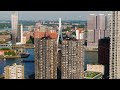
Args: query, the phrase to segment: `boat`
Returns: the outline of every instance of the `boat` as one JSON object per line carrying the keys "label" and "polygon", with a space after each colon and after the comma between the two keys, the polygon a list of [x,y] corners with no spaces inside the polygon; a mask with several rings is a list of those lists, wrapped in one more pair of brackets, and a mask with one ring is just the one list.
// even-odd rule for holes
{"label": "boat", "polygon": [[33,63],[35,62],[32,60],[21,60],[21,62],[28,63],[28,62]]}
{"label": "boat", "polygon": [[21,58],[25,58],[29,57],[30,54],[27,52],[23,52],[21,53],[20,54]]}

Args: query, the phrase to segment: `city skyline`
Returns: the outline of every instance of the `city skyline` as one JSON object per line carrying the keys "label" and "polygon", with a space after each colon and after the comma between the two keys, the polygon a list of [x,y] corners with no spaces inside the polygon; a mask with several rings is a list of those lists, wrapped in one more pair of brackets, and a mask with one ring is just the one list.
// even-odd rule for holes
{"label": "city skyline", "polygon": [[[58,20],[59,16],[60,18],[61,16],[62,20],[87,20],[87,16],[90,14],[105,14],[105,15],[110,13],[110,11],[19,11],[19,20]],[[0,11],[0,20],[10,20],[10,15],[11,15],[13,11]]]}

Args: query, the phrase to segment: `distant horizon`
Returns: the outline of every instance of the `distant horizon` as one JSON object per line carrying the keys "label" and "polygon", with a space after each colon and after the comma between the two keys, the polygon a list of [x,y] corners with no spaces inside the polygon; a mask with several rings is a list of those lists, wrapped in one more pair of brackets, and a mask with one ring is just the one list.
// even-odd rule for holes
{"label": "distant horizon", "polygon": [[[64,21],[88,21],[86,20],[61,20]],[[39,20],[18,20],[21,21],[41,21]],[[56,20],[40,20],[43,21],[58,21],[60,19]],[[1,21],[12,21],[10,20],[0,20]]]}
{"label": "distant horizon", "polygon": [[[18,11],[19,13],[19,20],[34,21],[43,20],[47,21],[51,21],[54,20],[54,21],[59,19],[59,17],[61,17],[63,21],[70,20],[80,20],[85,21],[87,20],[87,16],[90,14],[97,14],[95,15],[100,14],[104,14],[106,15],[110,13],[110,11]],[[0,20],[11,20],[11,15],[13,11],[0,11]]]}

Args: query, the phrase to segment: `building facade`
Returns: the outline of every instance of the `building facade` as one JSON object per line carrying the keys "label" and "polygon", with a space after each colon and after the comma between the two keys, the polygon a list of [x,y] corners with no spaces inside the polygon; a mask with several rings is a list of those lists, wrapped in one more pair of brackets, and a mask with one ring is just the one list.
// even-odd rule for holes
{"label": "building facade", "polygon": [[11,20],[12,32],[12,43],[15,44],[16,44],[17,33],[18,21],[18,12],[16,11],[14,11],[11,16]]}
{"label": "building facade", "polygon": [[109,37],[109,31],[111,30],[108,29],[109,25],[109,15],[99,14],[100,15],[90,14],[88,18],[87,25],[87,46],[93,48],[98,48],[98,40],[105,37]]}
{"label": "building facade", "polygon": [[16,42],[21,42],[22,44],[23,32],[23,25],[21,24],[19,24],[17,30],[17,38]]}
{"label": "building facade", "polygon": [[99,40],[98,51],[98,63],[104,65],[105,67],[105,77],[108,76],[109,76],[109,61],[110,51],[109,53],[110,49],[110,38],[108,37],[109,38],[104,38]]}
{"label": "building facade", "polygon": [[95,46],[95,37],[94,39],[95,35],[95,31],[97,27],[97,16],[95,14],[91,14],[88,16],[87,23],[87,45],[88,47]]}
{"label": "building facade", "polygon": [[111,21],[110,32],[111,30],[110,41],[110,72],[109,70],[110,74],[110,79],[120,79],[120,11],[112,11]]}
{"label": "building facade", "polygon": [[95,65],[91,64],[87,64],[87,71],[97,72],[101,72],[102,74],[103,76],[104,74],[104,65],[96,65],[98,64]]}
{"label": "building facade", "polygon": [[83,44],[84,40],[75,40],[77,39],[73,40],[68,38],[69,39],[64,39],[62,42],[61,55],[62,53],[61,62],[61,79],[83,79],[84,77],[84,51]]}
{"label": "building facade", "polygon": [[4,69],[5,80],[6,79],[24,79],[24,66],[22,65],[17,65],[15,62],[14,64],[10,66],[6,66]]}
{"label": "building facade", "polygon": [[35,51],[35,78],[38,79],[57,79],[57,34],[56,32],[52,33],[54,32],[49,32],[49,29],[47,33],[45,29],[44,30],[42,29],[44,31],[41,31],[40,27],[39,30],[35,31],[34,35]]}

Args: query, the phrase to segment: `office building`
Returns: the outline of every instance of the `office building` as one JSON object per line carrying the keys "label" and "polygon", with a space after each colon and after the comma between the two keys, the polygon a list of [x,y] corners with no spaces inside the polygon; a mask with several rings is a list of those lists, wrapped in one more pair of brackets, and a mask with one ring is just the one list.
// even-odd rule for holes
{"label": "office building", "polygon": [[107,37],[99,40],[98,51],[98,63],[104,65],[105,67],[105,75],[103,76],[108,77],[109,75],[109,60],[110,52],[109,54],[110,48],[110,39],[111,38]]}
{"label": "office building", "polygon": [[109,15],[107,16],[103,14],[100,14],[96,16],[95,14],[90,15],[92,14],[90,14],[88,18],[87,25],[87,31],[88,29],[87,36],[87,47],[92,48],[98,48],[98,40],[105,37],[109,37],[109,31],[108,29],[109,25],[109,21],[108,23],[109,19]]}
{"label": "office building", "polygon": [[106,37],[110,37],[110,32],[111,20],[111,16],[113,15],[109,14],[108,13],[106,20],[107,18],[106,22],[107,20],[106,25],[106,27],[107,29],[105,33],[105,34]]}
{"label": "office building", "polygon": [[18,21],[18,12],[16,11],[14,11],[11,16],[11,21],[12,33],[12,43],[15,44],[16,44],[17,33]]}
{"label": "office building", "polygon": [[6,79],[24,79],[24,66],[22,65],[17,65],[15,62],[14,64],[10,66],[6,66],[4,69],[5,80]]}
{"label": "office building", "polygon": [[39,30],[37,29],[34,34],[35,52],[35,78],[38,79],[57,79],[57,33],[55,32],[50,32],[49,28],[47,31],[45,28],[40,27]]}
{"label": "office building", "polygon": [[84,41],[83,39],[79,40],[81,39],[76,40],[78,39],[74,39],[67,37],[69,38],[64,38],[62,42],[61,53],[62,54],[61,59],[61,79],[83,79],[84,77],[84,49],[83,45]]}
{"label": "office building", "polygon": [[95,14],[91,14],[88,16],[87,25],[87,29],[88,33],[87,34],[87,45],[88,47],[92,47],[93,46],[94,48],[95,44],[94,46],[95,42],[95,37],[94,39],[95,35],[95,31],[97,27],[97,16]]}
{"label": "office building", "polygon": [[22,43],[23,41],[22,42],[23,34],[23,25],[21,24],[19,24],[17,30],[17,38],[16,42],[18,42]]}
{"label": "office building", "polygon": [[111,21],[110,32],[111,30],[110,41],[110,72],[109,70],[110,79],[120,79],[120,11],[112,11]]}

